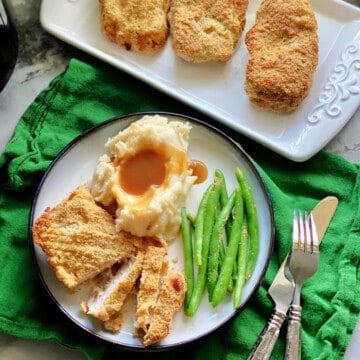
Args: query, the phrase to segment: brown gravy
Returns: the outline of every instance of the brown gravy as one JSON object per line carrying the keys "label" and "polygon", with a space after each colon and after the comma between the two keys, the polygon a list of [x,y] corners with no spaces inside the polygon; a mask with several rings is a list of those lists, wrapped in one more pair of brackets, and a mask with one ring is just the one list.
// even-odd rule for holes
{"label": "brown gravy", "polygon": [[202,183],[206,180],[208,175],[208,171],[207,167],[202,161],[198,160],[190,160],[188,163],[188,168],[191,169],[192,169],[192,174],[193,176],[197,176],[197,179],[194,184],[198,184]]}
{"label": "brown gravy", "polygon": [[134,195],[143,195],[152,185],[159,186],[165,181],[166,169],[164,156],[150,149],[139,152],[124,162],[121,167],[120,178],[120,186],[128,193]]}
{"label": "brown gravy", "polygon": [[[162,185],[166,178],[167,172],[176,173],[181,173],[186,162],[184,162],[186,154],[178,149],[169,147],[167,150],[160,148],[160,152],[153,149],[145,149],[137,153],[133,156],[121,162],[121,167],[119,175],[119,179],[120,185],[124,191],[131,195],[140,196],[146,193],[149,188],[153,186],[157,187]],[[192,170],[192,175],[198,177],[194,184],[199,184],[205,181],[208,175],[208,170],[206,165],[200,160],[191,160],[187,162],[188,168]]]}

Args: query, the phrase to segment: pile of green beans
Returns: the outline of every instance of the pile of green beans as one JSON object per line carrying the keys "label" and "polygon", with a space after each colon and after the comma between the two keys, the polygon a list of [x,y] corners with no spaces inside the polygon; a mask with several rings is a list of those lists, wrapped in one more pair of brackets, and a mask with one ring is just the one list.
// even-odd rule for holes
{"label": "pile of green beans", "polygon": [[196,313],[207,287],[209,301],[214,308],[221,303],[228,292],[232,291],[233,306],[236,310],[240,307],[243,287],[254,270],[259,250],[259,227],[256,206],[250,184],[240,168],[235,168],[235,175],[238,184],[229,196],[224,175],[220,169],[215,170],[213,181],[203,194],[195,218],[188,214],[184,206],[181,210],[181,224],[184,253],[185,274],[187,285],[184,307],[184,311],[187,316],[192,316]]}

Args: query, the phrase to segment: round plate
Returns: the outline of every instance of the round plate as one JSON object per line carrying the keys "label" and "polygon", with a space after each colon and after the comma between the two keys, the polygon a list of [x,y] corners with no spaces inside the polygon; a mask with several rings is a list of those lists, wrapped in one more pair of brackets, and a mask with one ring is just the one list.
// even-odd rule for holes
{"label": "round plate", "polygon": [[[189,140],[188,158],[202,161],[207,165],[209,174],[206,182],[192,187],[188,197],[187,209],[190,213],[195,214],[203,193],[213,179],[215,169],[220,169],[225,175],[229,194],[236,185],[235,168],[239,167],[246,175],[253,190],[258,213],[260,232],[260,249],[256,266],[252,275],[243,289],[241,309],[243,308],[260,284],[267,268],[273,247],[274,228],[272,208],[265,185],[253,163],[237,143],[215,128],[196,119],[176,114],[156,112],[170,120],[188,121],[192,127]],[[32,205],[29,227],[42,214],[46,207],[54,207],[79,185],[86,184],[90,181],[99,157],[106,153],[105,144],[109,137],[112,137],[131,123],[150,113],[138,113],[113,119],[93,128],[74,140],[62,150],[49,167],[41,181]],[[30,235],[30,246],[38,273],[53,300],[72,321],[90,333],[113,344],[136,350],[145,349],[140,340],[133,336],[135,314],[129,303],[124,305],[130,309],[124,313],[124,325],[118,334],[112,334],[103,330],[100,322],[84,313],[80,306],[81,301],[85,300],[89,290],[85,285],[79,287],[75,293],[70,293],[56,278],[52,269],[48,264],[44,252],[35,243]],[[175,315],[170,334],[160,342],[145,350],[164,350],[193,341],[208,334],[221,326],[236,314],[230,294],[218,307],[214,308],[208,302],[207,293],[205,293],[197,313],[192,317],[187,317],[181,310]],[[172,267],[184,272],[182,241],[180,237],[169,244],[168,255]]]}

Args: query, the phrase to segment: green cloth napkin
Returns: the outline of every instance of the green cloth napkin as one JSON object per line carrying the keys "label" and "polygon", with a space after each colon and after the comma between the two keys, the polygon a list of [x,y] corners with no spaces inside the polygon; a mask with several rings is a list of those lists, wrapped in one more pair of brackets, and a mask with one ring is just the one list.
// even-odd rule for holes
{"label": "green cloth napkin", "polygon": [[[0,331],[16,336],[33,339],[53,339],[71,348],[80,350],[90,359],[120,358],[135,359],[170,359],[178,350],[156,353],[143,353],[129,352],[103,342],[77,327],[57,308],[44,289],[33,266],[28,246],[28,221],[31,204],[38,184],[46,168],[65,145],[90,127],[115,116],[141,111],[172,111],[194,116],[209,122],[215,122],[139,81],[105,64],[90,65],[74,59],[69,64],[65,72],[54,79],[46,90],[42,91],[20,119],[13,138],[0,158],[0,264]],[[338,156],[322,151],[305,163],[297,163],[287,160],[252,141],[223,127],[237,140],[255,161],[265,179],[272,199],[275,216],[276,237],[273,255],[263,282],[245,309],[224,326],[205,338],[181,349],[180,353],[192,359],[246,359],[251,349],[269,318],[273,305],[267,294],[267,290],[291,244],[290,232],[293,207],[311,210],[319,200],[328,195],[336,195],[339,200],[339,206],[321,245],[320,263],[317,273],[305,283],[302,293],[303,316],[302,345],[302,359],[339,359],[343,356],[355,326],[360,308],[360,281],[359,277],[360,245],[360,219],[359,164],[353,164]],[[272,359],[283,359],[286,329],[284,325],[274,351]]]}

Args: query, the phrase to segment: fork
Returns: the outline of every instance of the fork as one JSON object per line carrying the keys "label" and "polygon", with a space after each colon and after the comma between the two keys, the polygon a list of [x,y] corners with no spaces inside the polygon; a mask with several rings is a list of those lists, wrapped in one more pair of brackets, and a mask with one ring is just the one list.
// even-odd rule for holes
{"label": "fork", "polygon": [[293,242],[290,256],[288,260],[288,268],[295,283],[295,289],[293,301],[290,307],[289,313],[285,355],[285,360],[290,360],[301,359],[301,316],[302,308],[300,304],[301,291],[303,283],[315,273],[317,269],[319,256],[319,246],[315,222],[312,213],[309,215],[305,212],[295,210],[293,218],[293,227],[292,238]]}

